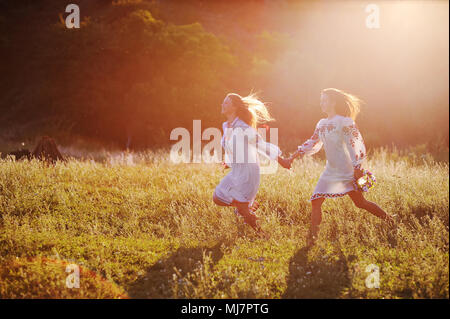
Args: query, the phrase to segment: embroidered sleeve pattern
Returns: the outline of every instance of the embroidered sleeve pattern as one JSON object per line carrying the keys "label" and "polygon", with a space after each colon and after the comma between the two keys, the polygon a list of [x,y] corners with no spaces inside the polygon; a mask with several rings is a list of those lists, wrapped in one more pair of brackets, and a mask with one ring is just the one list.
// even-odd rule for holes
{"label": "embroidered sleeve pattern", "polygon": [[322,128],[320,128],[318,124],[312,136],[305,142],[300,146],[298,148],[297,152],[301,154],[308,155],[312,155],[318,152],[321,148],[323,144],[319,137],[319,133]]}
{"label": "embroidered sleeve pattern", "polygon": [[351,120],[351,123],[346,123],[342,128],[345,143],[348,151],[351,158],[353,167],[356,169],[361,169],[362,162],[366,157],[366,150],[364,142],[361,134],[355,122]]}

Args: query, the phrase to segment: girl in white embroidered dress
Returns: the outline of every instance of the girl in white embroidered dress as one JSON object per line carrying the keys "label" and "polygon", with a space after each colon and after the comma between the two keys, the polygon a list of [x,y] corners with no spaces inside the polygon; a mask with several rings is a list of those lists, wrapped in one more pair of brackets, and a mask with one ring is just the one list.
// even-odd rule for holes
{"label": "girl in white embroidered dress", "polygon": [[[261,136],[256,132],[256,123],[273,120],[264,104],[253,95],[242,97],[234,92],[227,95],[222,104],[222,113],[229,119],[223,125],[224,134],[222,138],[222,145],[226,151],[225,160],[225,167],[231,167],[230,173],[225,176],[216,188],[213,197],[214,203],[221,206],[231,206],[236,207],[236,212],[243,217],[245,222],[255,229],[259,233],[265,235],[258,224],[256,215],[252,214],[258,205],[253,201],[259,188],[260,178],[259,156],[264,156],[276,161],[286,168],[290,169],[290,161],[281,157],[281,151],[276,145],[265,142]],[[233,153],[233,149],[238,150]]]}
{"label": "girl in white embroidered dress", "polygon": [[322,217],[321,207],[325,198],[334,198],[349,195],[356,206],[365,210],[380,218],[392,221],[390,216],[376,204],[365,199],[361,191],[356,188],[354,182],[363,175],[361,166],[366,156],[366,150],[363,139],[354,121],[360,109],[361,100],[354,96],[337,89],[330,88],[322,91],[321,98],[321,107],[323,112],[327,113],[328,117],[320,120],[317,125],[313,135],[289,158],[290,163],[299,156],[316,154],[324,146],[327,160],[325,170],[321,175],[310,200],[312,205],[310,240],[314,240],[318,232]]}

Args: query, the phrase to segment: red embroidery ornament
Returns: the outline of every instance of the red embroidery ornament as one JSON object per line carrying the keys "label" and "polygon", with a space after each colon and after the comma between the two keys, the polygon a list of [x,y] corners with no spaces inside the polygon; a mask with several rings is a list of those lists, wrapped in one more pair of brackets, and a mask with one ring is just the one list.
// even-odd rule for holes
{"label": "red embroidery ornament", "polygon": [[342,197],[346,195],[352,191],[347,191],[349,192],[339,193],[317,193],[312,195],[310,199],[310,201],[320,198],[335,198]]}

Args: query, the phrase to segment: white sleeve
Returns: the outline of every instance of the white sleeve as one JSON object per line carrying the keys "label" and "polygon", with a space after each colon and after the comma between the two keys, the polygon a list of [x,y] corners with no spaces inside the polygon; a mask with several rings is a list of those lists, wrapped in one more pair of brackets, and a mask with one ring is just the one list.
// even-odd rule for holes
{"label": "white sleeve", "polygon": [[366,157],[366,148],[361,134],[355,122],[350,118],[345,118],[342,125],[343,139],[349,154],[352,161],[353,168],[360,168],[363,161]]}
{"label": "white sleeve", "polygon": [[225,139],[227,124],[227,122],[224,122],[222,125],[223,132],[221,140],[221,144],[224,149],[225,147]]}
{"label": "white sleeve", "polygon": [[278,146],[274,144],[267,142],[262,138],[260,134],[257,133],[256,138],[256,143],[257,149],[259,154],[266,156],[272,160],[277,160],[277,159],[282,153]]}
{"label": "white sleeve", "polygon": [[323,144],[319,137],[319,127],[320,121],[319,121],[316,126],[315,130],[312,136],[305,142],[300,146],[298,146],[297,152],[301,153],[299,154],[312,155],[318,152],[321,148]]}
{"label": "white sleeve", "polygon": [[227,122],[224,122],[222,126],[223,130],[223,136],[222,134],[221,144],[225,154],[224,155],[224,162],[227,166],[231,167],[232,161],[231,155],[228,149],[227,150],[227,146],[225,143],[227,133],[228,134],[227,130],[228,130]]}

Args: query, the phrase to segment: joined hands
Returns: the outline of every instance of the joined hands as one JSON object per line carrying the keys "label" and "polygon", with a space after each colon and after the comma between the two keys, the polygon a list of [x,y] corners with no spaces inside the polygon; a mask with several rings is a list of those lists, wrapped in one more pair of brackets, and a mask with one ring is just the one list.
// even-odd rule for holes
{"label": "joined hands", "polygon": [[288,169],[288,171],[291,167],[292,161],[291,162],[290,158],[284,158],[280,156],[277,159],[278,163],[284,168]]}

